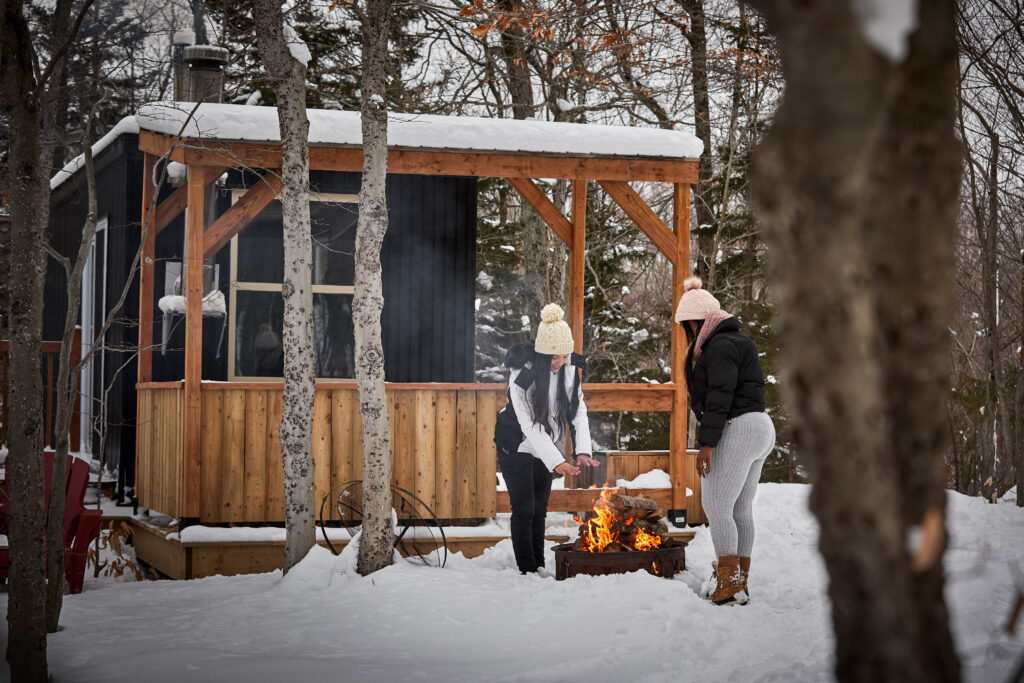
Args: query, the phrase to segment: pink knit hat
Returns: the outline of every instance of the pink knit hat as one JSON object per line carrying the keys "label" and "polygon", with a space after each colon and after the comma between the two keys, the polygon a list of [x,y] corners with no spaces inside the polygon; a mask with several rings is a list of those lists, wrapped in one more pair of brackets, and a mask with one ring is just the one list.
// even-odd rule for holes
{"label": "pink knit hat", "polygon": [[683,281],[684,293],[680,299],[675,314],[675,322],[681,322],[691,320],[704,320],[709,312],[721,310],[720,302],[706,290],[702,288],[702,282],[699,277],[693,276]]}

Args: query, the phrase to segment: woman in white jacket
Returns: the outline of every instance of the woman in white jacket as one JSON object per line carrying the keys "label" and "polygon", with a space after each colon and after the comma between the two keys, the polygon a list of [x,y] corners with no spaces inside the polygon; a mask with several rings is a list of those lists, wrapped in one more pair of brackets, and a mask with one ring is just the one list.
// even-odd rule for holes
{"label": "woman in white jacket", "polygon": [[[573,339],[561,308],[553,303],[543,308],[534,347],[515,346],[507,353],[506,364],[511,370],[507,393],[508,404],[498,414],[495,432],[499,465],[508,490],[512,509],[511,534],[517,565],[522,573],[531,573],[544,566],[544,534],[546,513],[553,475],[579,474],[581,466],[597,466],[598,462],[591,457],[591,441],[580,376],[585,360],[573,351]],[[557,444],[565,434],[567,426],[576,456],[562,454]]]}

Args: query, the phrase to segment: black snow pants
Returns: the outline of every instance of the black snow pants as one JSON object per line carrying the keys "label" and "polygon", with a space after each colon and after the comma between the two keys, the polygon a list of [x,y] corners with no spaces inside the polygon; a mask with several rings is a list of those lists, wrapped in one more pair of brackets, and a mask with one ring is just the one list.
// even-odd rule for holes
{"label": "black snow pants", "polygon": [[544,565],[544,535],[547,506],[552,484],[552,475],[541,460],[526,452],[510,453],[498,448],[498,461],[508,490],[511,506],[511,537],[517,565],[521,572],[534,572]]}

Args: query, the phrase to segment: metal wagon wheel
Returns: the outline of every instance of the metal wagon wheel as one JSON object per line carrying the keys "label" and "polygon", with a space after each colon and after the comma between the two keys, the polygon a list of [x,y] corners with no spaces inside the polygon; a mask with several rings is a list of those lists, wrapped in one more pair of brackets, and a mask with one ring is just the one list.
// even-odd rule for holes
{"label": "metal wagon wheel", "polygon": [[[399,520],[399,528],[394,545],[408,561],[436,567],[445,567],[448,555],[447,541],[443,527],[430,507],[416,495],[400,487],[392,485],[393,507]],[[328,506],[332,500],[339,518],[353,538],[362,527],[362,480],[353,480],[334,488],[322,499],[319,515],[319,523],[322,535],[329,549],[336,555],[340,553],[330,541],[326,529]],[[421,552],[415,540],[427,541],[429,539],[406,539],[407,534],[413,527],[426,530],[434,549],[425,553]]]}

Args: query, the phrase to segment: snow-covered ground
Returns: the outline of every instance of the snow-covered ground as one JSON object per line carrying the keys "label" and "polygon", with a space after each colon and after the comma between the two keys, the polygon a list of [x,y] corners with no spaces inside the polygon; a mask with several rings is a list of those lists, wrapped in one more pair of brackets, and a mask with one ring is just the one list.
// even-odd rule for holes
{"label": "snow-covered ground", "polygon": [[[444,570],[402,562],[364,579],[354,573],[351,552],[336,557],[318,547],[283,580],[280,572],[242,577],[132,583],[88,578],[83,594],[65,597],[61,631],[49,637],[49,663],[54,682],[71,682],[166,681],[575,681],[629,683],[693,681],[830,681],[832,642],[824,567],[816,551],[817,527],[806,506],[808,487],[800,485],[762,484],[756,502],[758,532],[751,573],[752,602],[746,607],[716,608],[697,596],[713,555],[707,529],[700,528],[687,553],[688,571],[671,581],[638,574],[557,581],[550,577],[518,575],[507,539],[476,560],[453,556]],[[996,505],[950,493],[951,546],[945,557],[954,630],[967,681],[1003,681],[1024,651],[1024,623],[1012,639],[1004,630],[1016,585],[1024,583],[1024,510],[1006,502]],[[1,600],[1,628],[6,629],[6,599]]]}

